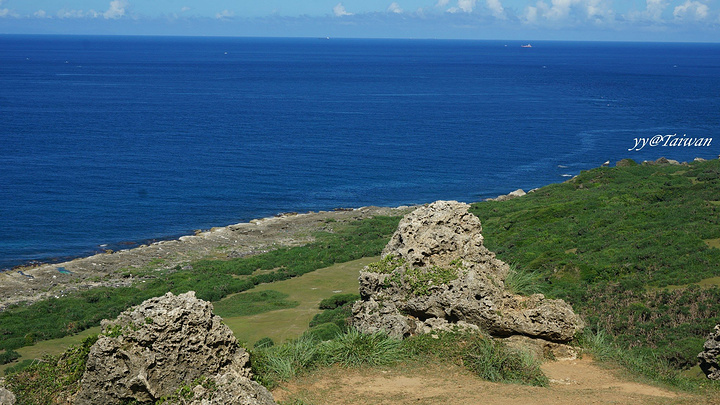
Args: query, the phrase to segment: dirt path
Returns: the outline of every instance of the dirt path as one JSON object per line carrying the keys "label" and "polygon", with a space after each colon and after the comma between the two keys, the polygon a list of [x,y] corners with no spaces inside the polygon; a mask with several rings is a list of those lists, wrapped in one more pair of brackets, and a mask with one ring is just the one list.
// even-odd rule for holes
{"label": "dirt path", "polygon": [[622,376],[622,371],[603,369],[586,355],[583,359],[559,361],[545,363],[542,368],[552,382],[548,388],[492,383],[479,379],[462,367],[451,365],[421,365],[414,367],[399,367],[382,369],[348,370],[337,368],[321,370],[305,376],[274,390],[273,394],[278,402],[300,400],[307,404],[318,405],[424,404],[433,405],[467,405],[472,404],[495,405],[520,404],[524,405],[629,404],[720,404],[720,398],[704,398],[685,393],[678,393],[648,385],[634,382]]}

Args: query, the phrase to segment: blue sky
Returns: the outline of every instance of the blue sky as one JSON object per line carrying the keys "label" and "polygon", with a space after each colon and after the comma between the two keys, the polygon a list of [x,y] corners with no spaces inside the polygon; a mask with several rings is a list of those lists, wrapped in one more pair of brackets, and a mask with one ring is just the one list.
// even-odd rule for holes
{"label": "blue sky", "polygon": [[687,41],[720,42],[720,0],[394,0],[155,0],[0,0],[0,34],[95,34],[174,35],[284,36],[500,39],[532,40],[539,39],[661,41]]}

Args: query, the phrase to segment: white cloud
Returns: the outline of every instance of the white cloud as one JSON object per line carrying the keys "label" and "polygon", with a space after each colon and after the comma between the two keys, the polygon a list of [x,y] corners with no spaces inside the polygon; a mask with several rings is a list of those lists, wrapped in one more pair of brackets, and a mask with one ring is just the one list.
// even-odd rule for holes
{"label": "white cloud", "polygon": [[550,9],[545,15],[546,18],[552,20],[559,20],[567,18],[569,16],[571,8],[573,5],[580,3],[580,0],[552,0]]}
{"label": "white cloud", "polygon": [[526,6],[524,17],[525,15],[525,20],[530,23],[534,23],[537,21],[538,15],[538,8],[533,6],[528,6],[527,8]]}
{"label": "white cloud", "polygon": [[180,11],[182,12],[186,12],[190,10],[191,10],[191,8],[186,6],[183,6]]}
{"label": "white cloud", "polygon": [[490,9],[491,11],[493,16],[500,19],[504,19],[506,18],[504,10],[504,8],[501,3],[500,0],[486,0],[486,4],[489,10]]}
{"label": "white cloud", "polygon": [[587,0],[585,5],[587,18],[593,20],[597,21],[608,20],[614,20],[615,17],[615,13],[609,4],[607,4],[606,0]]}
{"label": "white cloud", "polygon": [[57,16],[62,19],[69,18],[97,18],[103,14],[93,10],[89,10],[86,12],[82,10],[70,10],[62,9],[57,12]]}
{"label": "white cloud", "polygon": [[526,22],[533,23],[543,20],[554,22],[568,20],[572,18],[581,20],[586,19],[596,22],[614,18],[614,12],[606,0],[552,0],[549,5],[542,0],[538,0],[534,6],[525,7],[524,18]]}
{"label": "white cloud", "polygon": [[663,14],[668,7],[670,2],[669,0],[646,0],[646,8],[642,11],[630,11],[625,17],[630,21],[648,21],[658,23],[664,23]]}
{"label": "white cloud", "polygon": [[109,19],[117,19],[123,17],[125,14],[125,8],[129,6],[128,0],[114,0],[110,2],[110,6],[108,10],[103,13],[104,18]]}
{"label": "white cloud", "polygon": [[[0,17],[4,17],[9,16],[11,15],[10,10],[7,8],[3,8],[5,9],[0,9]],[[1,7],[4,2],[4,0],[0,0],[0,5]]]}
{"label": "white cloud", "polygon": [[447,12],[452,13],[456,13],[460,12],[471,13],[473,10],[475,6],[476,0],[458,0],[458,2],[457,7],[452,7],[447,10]]}
{"label": "white cloud", "polygon": [[349,12],[348,13],[342,3],[338,3],[337,5],[333,7],[333,12],[336,17],[349,16],[354,14]]}
{"label": "white cloud", "polygon": [[687,17],[691,18],[698,21],[706,19],[709,13],[709,7],[705,4],[698,1],[685,0],[687,1],[685,3],[676,7],[673,12],[673,16],[677,19],[683,20]]}
{"label": "white cloud", "polygon": [[216,18],[221,20],[228,19],[234,17],[234,12],[226,9],[216,14]]}
{"label": "white cloud", "polygon": [[436,7],[444,7],[448,5],[449,4],[449,0],[438,0],[436,4]]}
{"label": "white cloud", "polygon": [[659,21],[663,20],[661,16],[663,12],[669,4],[669,0],[646,0],[646,5],[645,16],[652,20]]}
{"label": "white cloud", "polygon": [[472,12],[475,6],[476,0],[458,0],[458,8],[463,11],[467,13],[468,13]]}
{"label": "white cloud", "polygon": [[33,15],[38,18],[51,18],[44,10],[40,9],[41,10],[36,11]]}
{"label": "white cloud", "polygon": [[403,13],[403,9],[401,8],[397,2],[392,2],[388,8],[388,12],[400,14]]}

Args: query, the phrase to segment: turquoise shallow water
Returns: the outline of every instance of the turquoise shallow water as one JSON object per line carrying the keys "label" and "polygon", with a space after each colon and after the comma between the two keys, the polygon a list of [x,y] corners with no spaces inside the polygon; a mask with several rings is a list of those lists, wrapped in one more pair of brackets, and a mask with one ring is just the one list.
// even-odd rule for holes
{"label": "turquoise shallow water", "polygon": [[89,254],[105,246],[122,248],[128,242],[167,237],[283,212],[422,203],[440,199],[475,201],[521,188],[528,189],[563,180],[583,170],[628,157],[641,160],[664,156],[683,161],[698,157],[715,158],[720,152],[720,137],[707,147],[650,146],[631,152],[637,138],[674,134],[712,139],[720,122],[720,46],[716,44],[673,44],[537,42],[529,50],[513,42],[491,41],[114,37],[0,36],[0,206],[0,269],[33,260]]}

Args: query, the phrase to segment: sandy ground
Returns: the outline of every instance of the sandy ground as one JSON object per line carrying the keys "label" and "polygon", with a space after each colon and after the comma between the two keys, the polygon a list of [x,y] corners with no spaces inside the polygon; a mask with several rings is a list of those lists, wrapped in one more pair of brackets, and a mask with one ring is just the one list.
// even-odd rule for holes
{"label": "sandy ground", "polygon": [[298,399],[309,405],[349,405],[392,404],[467,405],[472,404],[495,405],[520,404],[524,405],[631,404],[720,404],[720,397],[711,398],[673,391],[633,381],[622,371],[603,368],[586,355],[582,359],[547,362],[541,367],[552,383],[547,388],[487,382],[476,377],[464,368],[453,365],[428,364],[381,369],[347,370],[340,368],[325,369],[305,375],[272,391],[278,403],[292,403]]}
{"label": "sandy ground", "polygon": [[213,229],[193,235],[183,236],[176,240],[162,241],[130,249],[99,254],[62,263],[37,265],[0,272],[0,312],[12,304],[23,302],[29,303],[48,298],[63,296],[71,292],[102,286],[127,286],[138,280],[127,270],[151,271],[161,269],[171,269],[178,265],[184,265],[193,260],[209,257],[217,258],[240,257],[263,252],[282,246],[296,246],[311,242],[313,233],[320,230],[331,231],[336,224],[381,215],[401,216],[412,209],[407,207],[390,208],[378,207],[364,207],[358,209],[299,214],[286,214]]}

